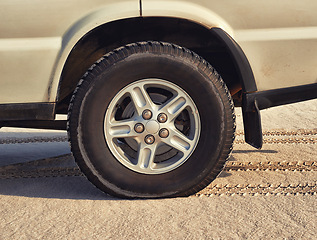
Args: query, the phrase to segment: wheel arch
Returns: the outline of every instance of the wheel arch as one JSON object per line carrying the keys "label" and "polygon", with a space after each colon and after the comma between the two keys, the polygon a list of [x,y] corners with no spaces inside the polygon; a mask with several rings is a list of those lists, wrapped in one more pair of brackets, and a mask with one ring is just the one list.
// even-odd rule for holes
{"label": "wheel arch", "polygon": [[[63,67],[60,71],[60,77],[55,76],[58,80],[58,90],[56,93],[56,100],[60,109],[62,104],[65,110],[71,94],[82,76],[90,66],[105,54],[114,49],[132,42],[145,41],[161,41],[170,42],[190,49],[205,58],[221,75],[231,91],[232,96],[242,89],[245,91],[255,91],[256,88],[253,74],[247,59],[240,47],[226,31],[220,28],[216,27],[210,29],[203,25],[196,22],[184,19],[167,17],[135,17],[109,22],[96,27],[91,30],[79,39],[74,45],[65,59]],[[238,100],[241,103],[241,93]]]}
{"label": "wheel arch", "polygon": [[[129,17],[123,19],[107,22],[105,21],[101,24],[91,23],[87,23],[84,28],[79,23],[69,30],[63,42],[63,48],[68,50],[61,51],[59,60],[57,62],[55,72],[53,77],[52,92],[51,96],[56,96],[56,113],[66,113],[72,93],[82,76],[87,70],[94,63],[105,54],[114,49],[132,42],[147,41],[164,41],[179,45],[190,49],[205,58],[220,74],[227,85],[234,99],[237,106],[243,106],[243,94],[257,91],[253,73],[248,60],[243,51],[231,35],[221,28],[221,25],[226,26],[225,22],[221,23],[221,18],[215,17],[219,22],[214,24],[210,29],[207,24],[204,24],[182,18],[168,17]],[[258,147],[262,141],[260,117],[252,118],[256,122],[255,127],[249,127],[245,124],[246,141]],[[245,117],[249,114],[244,114],[246,123],[250,122],[251,117]],[[94,19],[93,14],[85,18],[88,19]],[[76,28],[81,29],[81,33],[77,33]],[[227,27],[228,31],[232,34],[232,29]],[[99,11],[96,16],[102,15]],[[83,29],[87,29],[86,33]],[[72,39],[68,41],[65,39]]]}

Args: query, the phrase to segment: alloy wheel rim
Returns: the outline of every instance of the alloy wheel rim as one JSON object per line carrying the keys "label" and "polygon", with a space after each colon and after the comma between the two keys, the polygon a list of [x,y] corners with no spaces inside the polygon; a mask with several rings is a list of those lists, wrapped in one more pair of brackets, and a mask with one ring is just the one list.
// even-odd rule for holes
{"label": "alloy wheel rim", "polygon": [[188,94],[180,87],[170,82],[160,79],[144,79],[132,83],[122,89],[114,96],[107,109],[104,120],[104,135],[109,148],[115,159],[132,171],[144,174],[160,174],[172,171],[180,166],[188,160],[197,146],[200,137],[201,125],[199,113],[197,108],[194,102]]}

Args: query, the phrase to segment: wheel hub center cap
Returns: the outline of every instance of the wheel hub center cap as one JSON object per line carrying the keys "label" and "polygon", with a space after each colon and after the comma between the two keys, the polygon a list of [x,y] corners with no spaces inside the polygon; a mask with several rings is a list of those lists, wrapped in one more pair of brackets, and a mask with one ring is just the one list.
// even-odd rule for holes
{"label": "wheel hub center cap", "polygon": [[148,133],[153,134],[157,133],[160,127],[159,123],[154,120],[149,121],[146,125],[145,128]]}

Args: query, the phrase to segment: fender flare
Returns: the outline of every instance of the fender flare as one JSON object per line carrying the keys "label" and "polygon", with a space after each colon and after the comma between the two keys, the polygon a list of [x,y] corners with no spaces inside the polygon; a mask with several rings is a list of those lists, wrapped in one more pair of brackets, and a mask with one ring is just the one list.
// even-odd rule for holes
{"label": "fender flare", "polygon": [[212,28],[210,31],[222,41],[230,54],[234,61],[235,66],[238,71],[239,76],[238,76],[240,80],[242,85],[242,89],[244,93],[253,92],[257,91],[256,83],[255,80],[254,75],[249,62],[246,56],[241,48],[235,40],[227,33],[223,30],[219,28]]}

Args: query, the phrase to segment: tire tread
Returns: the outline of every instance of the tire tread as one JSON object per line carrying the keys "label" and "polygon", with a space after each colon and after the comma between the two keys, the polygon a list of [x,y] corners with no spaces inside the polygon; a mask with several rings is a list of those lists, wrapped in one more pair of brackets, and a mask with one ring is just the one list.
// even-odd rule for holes
{"label": "tire tread", "polygon": [[[91,66],[79,81],[71,99],[68,110],[67,124],[68,140],[70,143],[72,153],[79,167],[88,179],[90,181],[100,189],[106,188],[99,182],[98,178],[89,168],[82,157],[77,136],[78,132],[79,122],[78,122],[80,111],[80,104],[81,102],[76,99],[83,99],[85,94],[93,80],[94,74],[100,72],[102,68],[107,68],[119,61],[135,53],[154,51],[160,53],[177,55],[188,59],[209,78],[219,91],[220,96],[224,103],[225,115],[227,129],[225,129],[224,143],[220,155],[219,159],[213,169],[201,182],[187,190],[170,196],[163,196],[165,197],[188,196],[193,194],[201,190],[211,183],[222,171],[228,158],[229,158],[232,151],[236,127],[235,120],[234,105],[228,89],[225,83],[215,69],[206,61],[200,56],[184,47],[180,47],[174,44],[164,42],[149,41],[145,42],[132,43],[108,53],[102,57]],[[107,189],[107,192],[115,196],[128,198],[128,196]]]}

